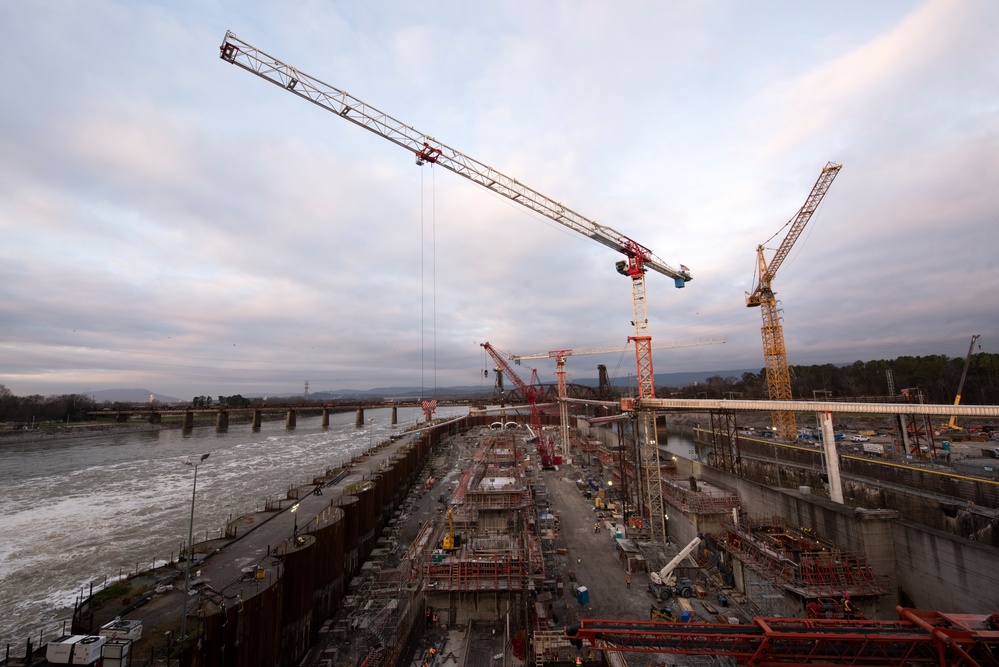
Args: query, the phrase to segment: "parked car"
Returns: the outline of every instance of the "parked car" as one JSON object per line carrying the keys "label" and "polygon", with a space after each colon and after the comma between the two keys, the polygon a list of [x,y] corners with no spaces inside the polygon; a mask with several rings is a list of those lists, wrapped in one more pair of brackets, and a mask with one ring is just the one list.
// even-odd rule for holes
{"label": "parked car", "polygon": [[871,439],[869,437],[862,435],[854,435],[850,437],[850,442],[867,442]]}

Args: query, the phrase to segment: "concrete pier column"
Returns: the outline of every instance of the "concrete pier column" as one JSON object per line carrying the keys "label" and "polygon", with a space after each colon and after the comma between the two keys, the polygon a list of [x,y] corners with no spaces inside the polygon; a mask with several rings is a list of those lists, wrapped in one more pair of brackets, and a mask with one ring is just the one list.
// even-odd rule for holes
{"label": "concrete pier column", "polygon": [[840,470],[840,462],[836,446],[831,412],[819,412],[823,447],[825,451],[829,484],[830,499],[840,504],[844,504],[844,498]]}
{"label": "concrete pier column", "polygon": [[194,423],[194,413],[189,410],[185,412],[183,419],[182,428],[185,430],[189,430],[193,429]]}
{"label": "concrete pier column", "polygon": [[397,410],[397,406],[392,406],[391,411],[391,422],[390,420],[391,425],[395,425],[398,423]]}
{"label": "concrete pier column", "polygon": [[216,427],[216,432],[222,433],[228,430],[228,426],[229,416],[227,411],[221,410],[217,412]]}
{"label": "concrete pier column", "polygon": [[330,412],[329,408],[324,407],[322,413],[322,423],[321,421],[322,428],[328,428],[330,419]]}
{"label": "concrete pier column", "polygon": [[296,426],[296,413],[294,409],[289,409],[286,416],[286,429],[294,429]]}
{"label": "concrete pier column", "polygon": [[149,417],[149,424],[160,424],[162,419],[162,415],[157,412],[152,412]]}
{"label": "concrete pier column", "polygon": [[254,410],[251,423],[253,431],[257,431],[261,428],[262,418],[262,410]]}
{"label": "concrete pier column", "polygon": [[364,413],[364,407],[360,407],[356,409],[355,422],[355,426],[363,426],[365,422]]}

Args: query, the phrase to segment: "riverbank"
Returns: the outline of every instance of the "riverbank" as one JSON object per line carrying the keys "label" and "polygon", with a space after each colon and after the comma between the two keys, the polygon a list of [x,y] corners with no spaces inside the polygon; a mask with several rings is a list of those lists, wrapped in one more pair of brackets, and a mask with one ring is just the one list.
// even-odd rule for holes
{"label": "riverbank", "polygon": [[0,447],[11,444],[49,440],[70,439],[92,436],[98,436],[160,430],[160,426],[146,423],[105,423],[101,424],[80,424],[47,426],[30,429],[0,429]]}

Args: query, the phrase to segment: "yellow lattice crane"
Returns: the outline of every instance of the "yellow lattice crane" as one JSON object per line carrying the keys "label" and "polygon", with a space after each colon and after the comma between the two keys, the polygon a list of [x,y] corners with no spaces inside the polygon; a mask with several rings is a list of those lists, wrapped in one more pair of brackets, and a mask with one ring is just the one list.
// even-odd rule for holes
{"label": "yellow lattice crane", "polygon": [[[791,400],[791,381],[783,333],[772,283],[777,271],[837,175],[842,165],[829,162],[823,169],[804,205],[786,225],[790,230],[768,264],[764,254],[765,244],[759,245],[757,263],[758,281],[752,292],[747,295],[747,307],[761,307],[762,323],[762,336],[765,360],[765,368],[768,391],[770,400]],[[786,440],[796,440],[797,432],[794,412],[776,411],[772,413],[773,424],[778,438]]]}

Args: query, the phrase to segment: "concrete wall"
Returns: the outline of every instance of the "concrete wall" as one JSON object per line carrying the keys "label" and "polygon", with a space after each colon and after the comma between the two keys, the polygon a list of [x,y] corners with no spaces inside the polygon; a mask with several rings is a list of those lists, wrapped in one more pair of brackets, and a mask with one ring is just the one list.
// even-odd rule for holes
{"label": "concrete wall", "polygon": [[896,522],[891,526],[897,559],[900,590],[904,593],[903,604],[911,604],[916,607],[943,611],[993,613],[999,608],[999,549],[942,532],[908,523]]}
{"label": "concrete wall", "polygon": [[991,613],[995,611],[999,586],[999,549],[941,531],[900,520],[893,510],[862,510],[796,491],[775,488],[737,477],[689,459],[677,457],[679,476],[694,475],[717,486],[730,489],[739,494],[744,511],[754,518],[776,517],[794,525],[813,527],[818,534],[839,544],[844,551],[866,554],[874,574],[886,579],[889,593],[882,598],[877,609],[866,610],[874,618],[897,618],[893,608],[898,604],[924,609],[966,613]]}

